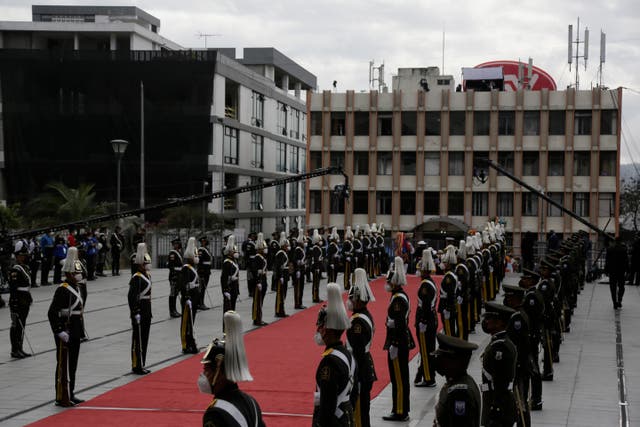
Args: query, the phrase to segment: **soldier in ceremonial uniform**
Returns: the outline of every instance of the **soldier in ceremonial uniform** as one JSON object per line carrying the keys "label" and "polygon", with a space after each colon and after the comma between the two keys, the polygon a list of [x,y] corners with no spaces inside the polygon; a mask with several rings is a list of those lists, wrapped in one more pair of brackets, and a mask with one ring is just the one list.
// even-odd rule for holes
{"label": "soldier in ceremonial uniform", "polygon": [[200,300],[200,287],[196,267],[199,261],[197,256],[195,238],[190,236],[184,255],[184,264],[181,269],[178,282],[181,298],[181,304],[182,312],[180,334],[181,338],[182,352],[186,354],[194,354],[199,353],[195,339],[194,327],[198,303]]}
{"label": "soldier in ceremonial uniform", "polygon": [[198,255],[199,261],[197,267],[200,289],[200,300],[198,306],[198,310],[208,310],[209,308],[205,303],[205,297],[211,274],[212,264],[212,257],[208,247],[209,242],[207,236],[205,235],[199,237],[200,245],[198,249]]}
{"label": "soldier in ceremonial uniform", "polygon": [[435,409],[434,427],[478,427],[480,423],[481,399],[480,392],[476,383],[472,377],[468,375],[467,370],[472,352],[478,348],[476,344],[440,333],[437,336],[439,347],[433,354],[436,371],[445,378],[446,382],[440,391]]}
{"label": "soldier in ceremonial uniform", "polygon": [[293,279],[294,295],[294,309],[303,309],[308,308],[302,304],[303,299],[305,279],[306,251],[306,242],[302,231],[299,231],[297,238],[295,241],[295,246],[291,253],[291,262],[293,265],[294,275]]}
{"label": "soldier in ceremonial uniform", "polygon": [[250,297],[253,297],[256,284],[256,274],[254,264],[256,252],[256,232],[250,232],[247,239],[243,243],[241,248],[243,253],[245,262],[245,266],[247,273],[247,277],[248,293]]}
{"label": "soldier in ceremonial uniform", "polygon": [[457,323],[457,294],[459,285],[457,277],[453,270],[457,262],[455,251],[455,247],[449,244],[445,253],[442,257],[441,264],[443,264],[445,269],[445,273],[441,283],[440,292],[440,300],[438,306],[438,310],[441,314],[441,319],[445,334],[451,336],[458,336]]}
{"label": "soldier in ceremonial uniform", "polygon": [[625,278],[629,268],[629,263],[627,249],[620,237],[617,237],[613,246],[608,248],[606,252],[606,256],[605,271],[609,277],[609,282],[611,297],[614,309],[618,309],[622,307],[622,301],[625,290]]}
{"label": "soldier in ceremonial uniform", "polygon": [[272,233],[272,238],[269,243],[268,253],[267,255],[268,267],[272,272],[271,291],[276,291],[277,286],[276,279],[276,272],[274,266],[276,255],[280,249],[280,240],[279,235],[276,231]]}
{"label": "soldier in ceremonial uniform", "polygon": [[148,253],[145,243],[139,243],[136,252],[135,262],[138,267],[138,271],[131,278],[129,284],[128,301],[132,326],[132,341],[131,350],[132,372],[138,375],[144,375],[150,372],[145,366],[150,327],[152,318],[151,301],[151,291],[152,285],[150,272],[151,268],[151,259]]}
{"label": "soldier in ceremonial uniform", "polygon": [[458,279],[458,286],[456,292],[456,310],[457,314],[456,319],[456,328],[458,333],[458,337],[465,340],[468,340],[469,331],[468,326],[469,318],[471,314],[469,300],[470,290],[470,273],[464,261],[460,261],[455,268],[455,272]]}
{"label": "soldier in ceremonial uniform", "polygon": [[404,263],[402,257],[395,257],[393,270],[389,275],[385,289],[391,293],[386,322],[386,335],[384,350],[388,351],[387,358],[392,387],[392,412],[382,418],[388,421],[408,421],[410,408],[409,368],[408,364],[409,350],[416,346],[409,328],[410,303],[409,298],[402,288],[407,284]]}
{"label": "soldier in ceremonial uniform", "polygon": [[357,365],[357,379],[359,395],[354,406],[354,416],[355,426],[370,427],[370,394],[373,383],[377,380],[373,359],[370,353],[370,349],[375,329],[373,317],[367,308],[367,303],[376,300],[368,284],[366,270],[359,268],[354,271],[354,282],[349,291],[349,298],[346,305],[353,313],[351,319],[351,326],[347,332],[347,344],[353,355]]}
{"label": "soldier in ceremonial uniform", "polygon": [[354,248],[353,244],[353,240],[354,236],[350,226],[347,226],[344,236],[344,241],[342,247],[342,259],[344,267],[344,275],[343,279],[344,283],[344,289],[349,290],[351,286],[352,275],[354,270],[353,265]]}
{"label": "soldier in ceremonial uniform", "polygon": [[517,356],[517,349],[508,336],[506,329],[510,318],[516,311],[496,302],[486,302],[482,323],[483,331],[491,335],[491,340],[482,355],[482,410],[481,425],[488,427],[511,427],[516,421],[516,405],[514,395],[510,388],[514,379]]}
{"label": "soldier in ceremonial uniform", "polygon": [[378,230],[378,234],[376,237],[376,244],[378,255],[378,274],[382,274],[381,272],[387,271],[389,262],[385,247],[384,240],[385,229],[383,223],[380,223]]}
{"label": "soldier in ceremonial uniform", "polygon": [[56,361],[55,384],[56,390],[55,405],[65,407],[71,407],[84,401],[74,396],[75,380],[81,339],[84,335],[83,318],[83,300],[76,283],[82,279],[82,267],[77,257],[77,248],[70,247],[61,271],[65,274],[65,281],[56,289],[48,311],[48,319],[53,333],[56,346]]}
{"label": "soldier in ceremonial uniform", "polygon": [[203,371],[198,378],[197,384],[200,391],[205,394],[212,394],[214,397],[203,415],[203,427],[237,427],[250,426],[261,427],[265,426],[259,404],[253,397],[239,389],[237,382],[253,380],[248,367],[242,331],[242,321],[239,315],[234,311],[229,311],[224,314],[224,322],[226,326],[225,340],[214,340],[209,346],[201,362],[203,366]]}
{"label": "soldier in ceremonial uniform", "polygon": [[240,269],[237,262],[239,255],[235,242],[235,235],[229,235],[226,245],[223,251],[225,256],[222,267],[221,278],[221,288],[223,296],[223,313],[231,310],[235,311],[237,299],[239,295],[239,273]]}
{"label": "soldier in ceremonial uniform", "polygon": [[[362,239],[361,237],[363,252],[363,263],[362,267],[367,271],[369,278],[373,278],[373,275],[371,271],[371,260],[372,255],[371,251],[372,249],[371,236],[371,228],[369,224],[364,224],[362,232]],[[390,269],[394,267],[391,265]]]}
{"label": "soldier in ceremonial uniform", "polygon": [[364,268],[364,251],[362,239],[362,233],[359,225],[357,225],[354,233],[353,246],[353,254],[354,258],[353,263],[353,268]]}
{"label": "soldier in ceremonial uniform", "polygon": [[181,316],[176,309],[176,304],[178,292],[178,282],[183,264],[182,253],[182,245],[180,239],[178,238],[172,240],[173,249],[169,252],[167,265],[169,269],[169,283],[170,287],[169,300],[169,306],[170,316],[174,318],[181,317]]}
{"label": "soldier in ceremonial uniform", "polygon": [[314,229],[312,237],[312,244],[313,246],[311,251],[312,259],[312,301],[316,303],[320,302],[319,293],[319,287],[322,276],[322,271],[323,253],[321,245],[322,241],[317,229]]}
{"label": "soldier in ceremonial uniform", "polygon": [[25,332],[26,320],[33,300],[30,293],[31,273],[29,266],[29,247],[23,240],[19,240],[15,245],[14,252],[17,263],[10,269],[9,276],[9,303],[11,322],[10,332],[11,350],[11,357],[16,358],[24,358],[32,355],[23,351],[23,343]]}
{"label": "soldier in ceremonial uniform", "polygon": [[353,386],[356,376],[356,362],[350,351],[342,344],[341,337],[343,332],[349,328],[351,324],[342,300],[340,286],[335,283],[328,283],[327,288],[327,304],[320,310],[316,324],[317,328],[314,339],[319,346],[326,346],[316,372],[316,391],[314,397],[314,406],[312,426],[319,427],[354,426],[353,403],[356,399],[357,391],[353,390]]}
{"label": "soldier in ceremonial uniform", "polygon": [[116,225],[114,232],[110,235],[111,258],[111,262],[112,276],[116,276],[120,275],[120,257],[124,244],[124,237],[121,232],[121,227]]}
{"label": "soldier in ceremonial uniform", "polygon": [[289,267],[290,262],[288,254],[289,248],[289,242],[282,231],[280,242],[280,248],[275,257],[274,264],[274,275],[276,278],[276,287],[275,316],[278,317],[289,317],[285,312],[285,303],[290,272]]}
{"label": "soldier in ceremonial uniform", "polygon": [[333,227],[329,238],[330,243],[327,250],[328,278],[328,282],[333,283],[337,282],[337,278],[339,266],[340,258],[340,249],[338,245],[339,239],[336,227]]}
{"label": "soldier in ceremonial uniform", "polygon": [[415,321],[416,335],[420,353],[420,361],[414,381],[415,387],[433,387],[436,385],[435,378],[435,365],[431,353],[435,350],[436,342],[436,335],[438,324],[436,308],[437,292],[437,287],[431,276],[435,271],[435,264],[432,257],[432,248],[427,248],[422,251],[422,257],[418,264],[418,268],[421,279],[421,283],[418,292],[418,304]]}
{"label": "soldier in ceremonial uniform", "polygon": [[263,304],[267,289],[267,280],[266,276],[267,268],[266,252],[268,251],[267,245],[264,239],[262,231],[257,235],[256,246],[256,253],[254,265],[256,273],[256,287],[253,298],[252,313],[253,324],[257,326],[263,326],[268,324],[262,320],[263,312]]}

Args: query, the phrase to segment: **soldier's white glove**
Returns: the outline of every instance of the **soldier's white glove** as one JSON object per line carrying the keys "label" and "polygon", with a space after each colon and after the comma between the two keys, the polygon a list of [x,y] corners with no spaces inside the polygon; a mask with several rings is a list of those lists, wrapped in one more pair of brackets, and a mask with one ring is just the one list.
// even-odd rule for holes
{"label": "soldier's white glove", "polygon": [[266,248],[263,249],[265,255],[266,254],[268,253],[268,249]]}
{"label": "soldier's white glove", "polygon": [[330,264],[330,268],[332,269],[336,268],[334,266],[334,264]]}
{"label": "soldier's white glove", "polygon": [[389,356],[391,360],[395,360],[398,356],[398,349],[395,345],[391,345],[388,350],[389,352]]}
{"label": "soldier's white glove", "polygon": [[61,341],[65,342],[63,343],[68,343],[70,337],[68,333],[64,331],[61,332],[57,334],[57,335]]}
{"label": "soldier's white glove", "polygon": [[186,303],[186,305],[190,308],[192,308],[192,304],[191,300],[187,300]]}
{"label": "soldier's white glove", "polygon": [[418,326],[419,326],[419,330],[421,333],[425,333],[427,329],[427,324],[423,323],[420,322]]}
{"label": "soldier's white glove", "polygon": [[230,300],[231,296],[229,292],[224,292],[223,294],[224,298]]}
{"label": "soldier's white glove", "polygon": [[296,278],[299,279],[300,277],[300,271],[297,271],[296,274]]}
{"label": "soldier's white glove", "polygon": [[261,284],[257,284],[257,288],[259,292],[260,291],[262,290],[262,286]]}
{"label": "soldier's white glove", "polygon": [[386,326],[390,328],[395,328],[395,320],[393,319],[387,319]]}
{"label": "soldier's white glove", "polygon": [[450,319],[451,313],[447,310],[443,310],[444,317],[446,320]]}
{"label": "soldier's white glove", "polygon": [[140,314],[136,314],[134,317],[134,318],[136,322],[137,323],[139,324],[141,320],[141,316]]}
{"label": "soldier's white glove", "polygon": [[351,262],[351,257],[348,257],[346,258],[347,262]]}
{"label": "soldier's white glove", "polygon": [[462,305],[463,301],[463,298],[460,296],[458,296],[457,299],[457,303],[461,305]]}

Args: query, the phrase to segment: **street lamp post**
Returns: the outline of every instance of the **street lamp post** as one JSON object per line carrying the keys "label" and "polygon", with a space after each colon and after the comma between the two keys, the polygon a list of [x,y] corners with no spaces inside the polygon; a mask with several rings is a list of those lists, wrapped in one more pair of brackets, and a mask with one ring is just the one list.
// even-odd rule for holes
{"label": "street lamp post", "polygon": [[[206,212],[207,200],[203,200],[202,209],[202,218],[201,229],[203,234],[205,233],[206,219]],[[206,194],[207,190],[206,190],[209,185],[208,181],[203,181],[203,188],[202,192],[204,196]]]}
{"label": "street lamp post", "polygon": [[120,209],[121,181],[121,172],[120,174],[121,166],[121,160],[126,150],[129,143],[128,141],[121,139],[115,139],[110,141],[113,150],[116,157],[117,165],[117,186],[116,193],[117,191],[116,202],[116,213],[120,213]]}

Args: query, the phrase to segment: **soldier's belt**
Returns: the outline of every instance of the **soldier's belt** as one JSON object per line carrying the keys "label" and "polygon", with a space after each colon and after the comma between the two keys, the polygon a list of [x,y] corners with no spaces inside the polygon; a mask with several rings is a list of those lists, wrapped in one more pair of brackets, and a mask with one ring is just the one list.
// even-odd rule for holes
{"label": "soldier's belt", "polygon": [[211,262],[209,261],[204,261],[206,262],[202,262],[202,265],[211,265]]}
{"label": "soldier's belt", "polygon": [[197,283],[190,283],[188,284],[187,285],[187,289],[194,289],[199,287],[199,284]]}
{"label": "soldier's belt", "polygon": [[500,389],[496,390],[495,386],[494,386],[493,382],[490,382],[486,383],[482,383],[480,387],[481,391],[483,392],[487,391],[511,391],[513,387],[513,382],[510,382],[505,389]]}
{"label": "soldier's belt", "polygon": [[71,315],[82,315],[82,311],[80,310],[73,310],[69,311],[68,309],[63,309],[58,312],[59,317],[67,317]]}
{"label": "soldier's belt", "polygon": [[140,298],[138,299],[145,300],[150,300],[151,298],[151,296],[150,295],[146,295],[144,296],[140,296]]}
{"label": "soldier's belt", "polygon": [[28,292],[30,291],[30,287],[20,287],[16,288],[17,291],[21,291]]}

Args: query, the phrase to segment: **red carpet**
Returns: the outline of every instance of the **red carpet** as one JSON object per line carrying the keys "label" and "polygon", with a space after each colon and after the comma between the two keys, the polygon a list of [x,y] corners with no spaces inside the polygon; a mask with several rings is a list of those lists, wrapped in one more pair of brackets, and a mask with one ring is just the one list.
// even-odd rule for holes
{"label": "red carpet", "polygon": [[[241,388],[255,397],[261,406],[266,424],[270,426],[292,426],[309,425],[313,407],[313,393],[315,389],[315,370],[323,350],[313,342],[318,307],[314,306],[268,326],[249,332],[244,336],[251,372],[255,381],[240,384]],[[108,425],[145,426],[169,426],[200,425],[203,411],[212,398],[198,392],[196,384],[197,377],[201,371],[200,354],[124,385],[86,402],[77,408],[70,409],[30,425],[33,426],[104,426]],[[371,396],[376,397],[389,382],[389,376],[386,364],[386,352],[382,350],[385,336],[385,324],[388,295],[384,290],[384,279],[375,280],[371,285],[377,301],[368,305],[377,328],[371,350],[379,379],[374,385]],[[412,326],[417,304],[416,295],[419,282],[416,276],[408,276],[408,284],[405,290],[410,297],[412,313],[410,319]],[[411,375],[415,374],[415,366],[411,365]],[[415,355],[417,349],[410,354]]]}

